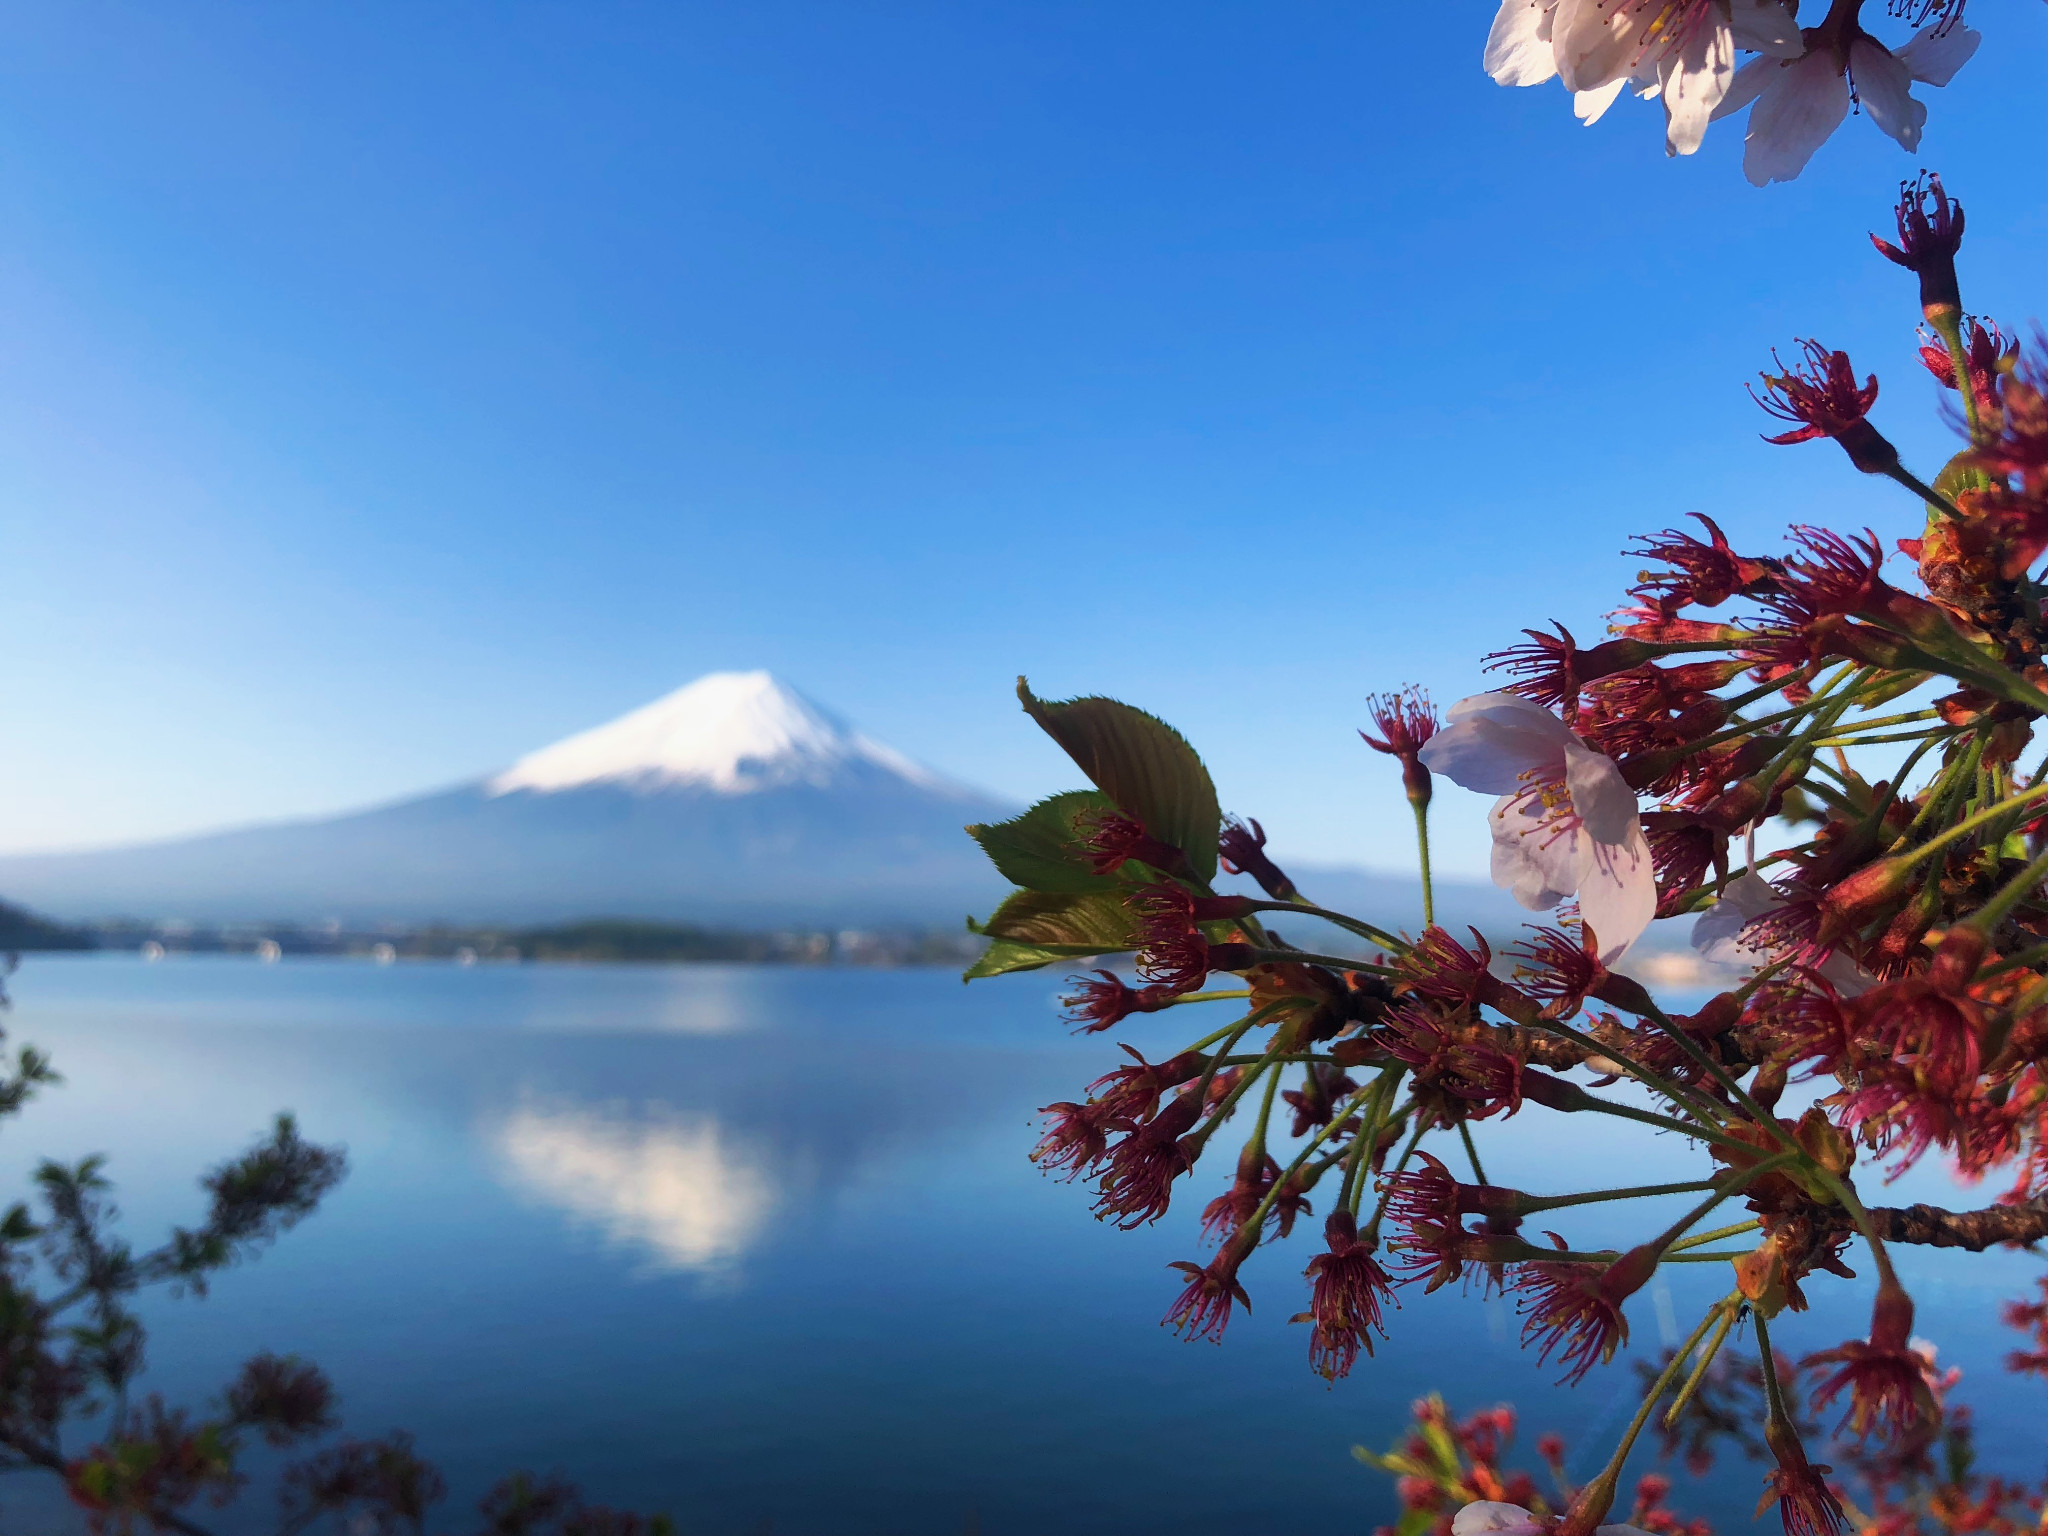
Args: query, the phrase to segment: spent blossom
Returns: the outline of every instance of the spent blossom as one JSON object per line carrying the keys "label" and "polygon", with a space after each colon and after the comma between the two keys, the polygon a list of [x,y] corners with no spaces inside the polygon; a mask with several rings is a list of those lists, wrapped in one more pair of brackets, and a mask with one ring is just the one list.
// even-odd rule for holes
{"label": "spent blossom", "polygon": [[1804,360],[1789,367],[1774,356],[1782,372],[1761,374],[1763,393],[1751,388],[1752,395],[1768,413],[1794,425],[1788,432],[1766,436],[1766,441],[1780,446],[1831,437],[1841,445],[1856,467],[1868,473],[1885,473],[1899,467],[1898,450],[1866,420],[1879,392],[1875,374],[1859,383],[1847,352],[1830,350],[1810,338],[1799,343]]}

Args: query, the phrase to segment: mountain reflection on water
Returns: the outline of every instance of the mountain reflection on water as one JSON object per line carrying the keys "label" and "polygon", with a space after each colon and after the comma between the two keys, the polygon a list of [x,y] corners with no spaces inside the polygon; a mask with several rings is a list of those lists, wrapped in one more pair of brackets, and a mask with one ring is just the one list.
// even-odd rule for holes
{"label": "mountain reflection on water", "polygon": [[[1187,1185],[1164,1222],[1127,1235],[1090,1220],[1086,1191],[1040,1177],[1027,1161],[1038,1106],[1074,1096],[1119,1058],[1114,1041],[1068,1036],[1052,1005],[1056,974],[964,988],[948,973],[786,969],[506,966],[171,959],[157,965],[112,957],[32,958],[15,979],[10,1035],[48,1048],[66,1079],[0,1137],[4,1190],[20,1191],[38,1158],[107,1153],[130,1235],[142,1242],[200,1212],[194,1178],[290,1108],[313,1139],[347,1144],[352,1172],[324,1209],[259,1261],[223,1275],[209,1299],[151,1303],[150,1388],[201,1407],[257,1349],[301,1354],[327,1367],[357,1433],[409,1428],[452,1485],[445,1529],[507,1469],[561,1470],[607,1503],[673,1511],[688,1536],[951,1536],[973,1517],[986,1534],[1256,1536],[1290,1527],[1366,1530],[1392,1513],[1389,1486],[1349,1457],[1353,1443],[1392,1444],[1415,1397],[1439,1389],[1461,1410],[1514,1400],[1525,1431],[1565,1428],[1584,1459],[1633,1411],[1633,1372],[1616,1368],[1567,1394],[1517,1348],[1512,1316],[1499,1301],[1408,1291],[1377,1357],[1332,1389],[1307,1370],[1302,1241],[1255,1255],[1244,1272],[1256,1306],[1218,1347],[1184,1344],[1157,1324],[1179,1285],[1168,1263],[1202,1255],[1194,1225],[1213,1184]],[[1996,1302],[2031,1285],[2031,1257],[1901,1256],[1944,1363],[1962,1366],[1988,1470],[2038,1472],[2036,1391],[2004,1375]],[[1537,1190],[1693,1176],[1678,1143],[1535,1112],[1479,1128],[1489,1171],[1518,1166]],[[1800,1354],[1855,1332],[1868,1281],[1816,1293],[1816,1311],[1785,1320],[1783,1347]],[[1731,1532],[1749,1529],[1756,1469],[1737,1463],[1704,1489],[1680,1477],[1676,1503]],[[83,1526],[54,1490],[16,1478],[0,1488],[0,1529],[70,1536]],[[1633,1320],[1640,1352],[1727,1286],[1720,1275],[1683,1273]],[[1578,1247],[1634,1240],[1628,1211],[1596,1206],[1559,1223]],[[1198,1019],[1135,1020],[1135,1041],[1157,1060]],[[1932,1173],[1885,1191],[1890,1202],[1958,1198]],[[265,1529],[208,1516],[228,1533]]]}
{"label": "mountain reflection on water", "polygon": [[780,1195],[759,1153],[736,1142],[711,1116],[683,1117],[661,1104],[638,1116],[617,1105],[607,1111],[528,1104],[517,1109],[489,1132],[512,1182],[540,1199],[596,1224],[613,1242],[641,1249],[658,1268],[720,1271],[744,1254],[766,1226]]}

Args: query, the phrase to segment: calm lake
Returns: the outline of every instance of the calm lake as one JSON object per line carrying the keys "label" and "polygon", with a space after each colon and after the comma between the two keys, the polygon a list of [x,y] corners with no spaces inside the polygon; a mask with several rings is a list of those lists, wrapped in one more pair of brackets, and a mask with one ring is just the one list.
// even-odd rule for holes
{"label": "calm lake", "polygon": [[[1619,1368],[1565,1393],[1517,1350],[1510,1307],[1448,1291],[1408,1296],[1379,1355],[1331,1389],[1306,1367],[1304,1240],[1265,1251],[1246,1270],[1256,1309],[1219,1346],[1183,1343],[1158,1324],[1178,1288],[1167,1263],[1196,1256],[1199,1207],[1229,1176],[1226,1155],[1157,1227],[1124,1234],[1091,1219],[1085,1190],[1042,1178],[1027,1161],[1037,1106],[1075,1096],[1116,1059],[1114,1044],[1065,1034],[1048,974],[963,986],[950,973],[776,968],[503,966],[34,956],[12,980],[11,1037],[47,1048],[66,1078],[0,1136],[9,1200],[39,1158],[108,1153],[129,1235],[140,1246],[203,1209],[193,1179],[292,1109],[310,1138],[347,1145],[352,1173],[323,1210],[256,1263],[221,1277],[209,1299],[150,1303],[152,1385],[175,1400],[204,1399],[255,1349],[302,1354],[329,1369],[354,1433],[406,1427],[449,1478],[448,1525],[505,1469],[561,1470],[605,1503],[671,1511],[686,1536],[991,1533],[1366,1531],[1392,1511],[1391,1487],[1348,1449],[1393,1442],[1415,1397],[1436,1388],[1462,1411],[1509,1399],[1523,1409],[1522,1445],[1561,1427],[1589,1471],[1636,1402]],[[1945,1363],[1963,1367],[1987,1469],[2039,1476],[2043,1392],[2005,1375],[1997,1303],[2031,1285],[2038,1259],[1908,1252],[1901,1267]],[[1537,1190],[1697,1177],[1680,1148],[1536,1110],[1482,1130],[1480,1149],[1496,1179]],[[1631,1304],[1637,1353],[1649,1354],[1729,1283],[1721,1266],[1700,1265]],[[1816,1314],[1785,1320],[1784,1346],[1799,1354],[1863,1331],[1867,1288],[1819,1278]],[[1711,1487],[1679,1479],[1677,1507],[1747,1530],[1758,1472],[1727,1463]],[[82,1531],[67,1507],[19,1477],[0,1487],[7,1531]],[[1578,1248],[1634,1239],[1646,1218],[1600,1207],[1562,1227]],[[1870,1199],[1983,1203],[1929,1172]],[[1161,1051],[1198,1021],[1183,1017],[1128,1037]]]}

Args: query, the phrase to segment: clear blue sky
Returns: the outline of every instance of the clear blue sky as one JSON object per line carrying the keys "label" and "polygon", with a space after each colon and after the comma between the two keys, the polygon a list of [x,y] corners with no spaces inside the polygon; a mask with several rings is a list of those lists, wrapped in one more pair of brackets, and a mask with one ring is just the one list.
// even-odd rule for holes
{"label": "clear blue sky", "polygon": [[[1575,125],[1561,91],[1495,88],[1477,66],[1492,4],[754,4],[13,5],[0,42],[0,583],[8,748],[0,757],[0,849],[96,842],[351,806],[473,776],[714,669],[764,666],[939,769],[1021,798],[1073,779],[1013,705],[1019,670],[1045,694],[1112,691],[1180,723],[1212,760],[1227,806],[1263,818],[1285,852],[1398,867],[1409,859],[1397,781],[1355,738],[1367,692],[1413,679],[1447,700],[1484,686],[1478,657],[1550,617],[1595,634],[1631,571],[1622,543],[1699,508],[1756,542],[1797,518],[1908,532],[1912,508],[1823,446],[1768,448],[1741,383],[1794,335],[1818,334],[1885,379],[1878,417],[1925,467],[1950,451],[1914,365],[1912,282],[1868,251],[1902,175],[1936,166],[1969,206],[1965,299],[2011,323],[2042,316],[2048,12],[2037,0],[1976,0],[1987,47],[1932,107],[1919,157],[1852,119],[1795,185],[1755,191],[1739,173],[1739,128],[1722,125],[1695,159],[1667,163],[1653,107],[1626,101],[1592,130]],[[1484,867],[1478,803],[1452,790],[1440,819],[1453,869]]]}

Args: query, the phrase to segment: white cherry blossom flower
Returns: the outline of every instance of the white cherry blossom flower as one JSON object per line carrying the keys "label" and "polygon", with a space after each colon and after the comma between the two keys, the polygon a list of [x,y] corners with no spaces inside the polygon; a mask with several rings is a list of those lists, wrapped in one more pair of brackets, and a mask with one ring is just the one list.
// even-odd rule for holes
{"label": "white cherry blossom flower", "polygon": [[1490,76],[1504,85],[1536,85],[1556,76],[1573,93],[1576,113],[1587,124],[1597,120],[1625,87],[1664,101],[1667,154],[1693,154],[1733,79],[1738,51],[1758,51],[1781,57],[1797,57],[1803,49],[1799,28],[1781,0],[1503,0],[1489,36],[1484,62]]}
{"label": "white cherry blossom flower", "polygon": [[1639,818],[1636,797],[1611,759],[1584,744],[1559,718],[1530,700],[1502,692],[1466,698],[1447,711],[1446,724],[1420,752],[1424,765],[1468,789],[1501,796],[1490,813],[1493,879],[1529,910],[1551,910],[1577,894],[1581,915],[1599,940],[1603,962],[1613,964],[1653,919],[1657,899],[1652,861]]}
{"label": "white cherry blossom flower", "polygon": [[1759,58],[1742,67],[1712,113],[1717,120],[1751,105],[1743,169],[1755,186],[1794,179],[1857,103],[1874,124],[1910,151],[1918,147],[1928,108],[1909,93],[1914,82],[1944,87],[1976,51],[1982,35],[1965,25],[1936,23],[1923,28],[1895,53],[1857,27],[1843,40],[1818,27],[1809,34],[1805,51],[1795,59]]}
{"label": "white cherry blossom flower", "polygon": [[[1751,930],[1756,922],[1785,904],[1779,891],[1751,870],[1726,883],[1714,905],[1696,920],[1691,937],[1692,946],[1708,962],[1754,970],[1782,958],[1782,951]],[[1843,997],[1858,997],[1876,983],[1876,978],[1856,964],[1849,956],[1836,950],[1816,969]]]}

